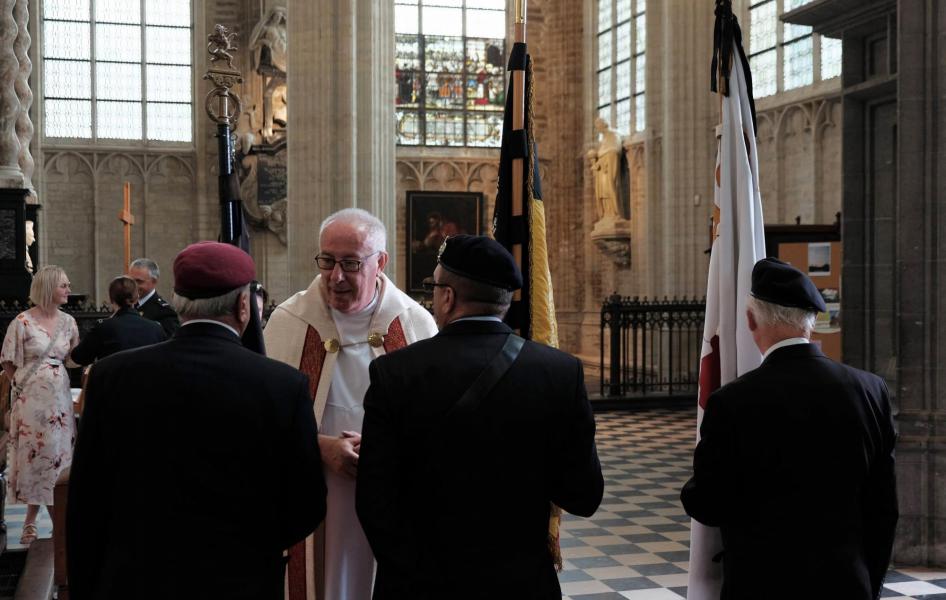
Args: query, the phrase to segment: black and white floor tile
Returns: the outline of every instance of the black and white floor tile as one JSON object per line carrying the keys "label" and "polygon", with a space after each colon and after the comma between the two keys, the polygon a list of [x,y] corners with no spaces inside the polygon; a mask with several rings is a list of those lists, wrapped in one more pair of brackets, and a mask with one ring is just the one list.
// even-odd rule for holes
{"label": "black and white floor tile", "polygon": [[[692,450],[695,439],[695,411],[652,409],[638,412],[609,412],[596,415],[598,447],[606,484],[603,503],[591,520],[565,515],[561,536],[565,564],[560,577],[564,598],[570,600],[680,600],[686,597],[690,522],[679,503],[679,490],[690,474]],[[935,570],[903,568],[889,571],[881,598],[893,600],[946,599],[946,570]],[[26,508],[22,505],[7,505],[8,548],[17,550]],[[44,508],[38,520],[40,537],[50,537],[52,527]]]}
{"label": "black and white floor tile", "polygon": [[[566,515],[561,538],[565,563],[560,578],[564,597],[573,600],[679,600],[686,597],[690,521],[679,502],[679,490],[690,475],[693,444],[695,440],[695,409],[689,410],[654,409],[637,412],[607,412],[596,415],[598,448],[605,479],[604,499],[597,513],[589,520]],[[900,569],[889,571],[881,597],[900,600],[921,599],[946,599],[946,570]]]}

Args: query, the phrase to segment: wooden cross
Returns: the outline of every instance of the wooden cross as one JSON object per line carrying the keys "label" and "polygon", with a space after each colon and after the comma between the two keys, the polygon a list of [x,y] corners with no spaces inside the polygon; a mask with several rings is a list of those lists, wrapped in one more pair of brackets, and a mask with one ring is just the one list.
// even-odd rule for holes
{"label": "wooden cross", "polygon": [[125,271],[127,274],[129,269],[131,260],[131,227],[135,221],[131,211],[131,186],[130,182],[125,182],[123,189],[123,209],[119,215],[119,220],[123,223],[124,235],[124,249]]}

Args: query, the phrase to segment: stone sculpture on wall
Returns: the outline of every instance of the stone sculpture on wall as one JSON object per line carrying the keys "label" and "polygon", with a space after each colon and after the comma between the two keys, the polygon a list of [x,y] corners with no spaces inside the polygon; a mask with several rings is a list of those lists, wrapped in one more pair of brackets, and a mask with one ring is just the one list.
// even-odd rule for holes
{"label": "stone sculpture on wall", "polygon": [[622,193],[621,179],[624,172],[624,148],[620,134],[609,127],[608,122],[599,117],[595,121],[595,131],[601,136],[596,146],[588,150],[587,155],[594,191],[596,220],[590,237],[599,250],[620,266],[628,266],[630,262],[630,222],[622,214],[622,207],[625,203]]}
{"label": "stone sculpture on wall", "polygon": [[29,251],[30,247],[34,244],[36,240],[35,236],[34,223],[32,220],[24,220],[25,234],[26,256],[26,269],[32,274],[34,271],[34,266]]}
{"label": "stone sculpture on wall", "polygon": [[287,244],[287,193],[286,118],[287,114],[286,91],[288,60],[288,24],[286,7],[274,6],[267,11],[251,31],[249,44],[254,72],[261,89],[261,102],[257,102],[251,95],[244,95],[242,113],[239,118],[235,134],[242,197],[248,221],[254,227],[274,233],[283,245]]}
{"label": "stone sculpture on wall", "polygon": [[273,6],[264,16],[254,28],[250,37],[250,49],[253,54],[253,66],[256,73],[263,78],[263,94],[262,111],[263,115],[262,138],[264,142],[271,142],[274,136],[274,124],[284,129],[286,125],[287,110],[286,91],[288,60],[287,12],[285,7]]}
{"label": "stone sculpture on wall", "polygon": [[609,128],[608,124],[602,117],[595,120],[595,130],[602,136],[596,147],[588,151],[588,157],[594,183],[597,220],[614,220],[621,217],[619,206],[619,195],[623,148],[620,136],[617,132]]}

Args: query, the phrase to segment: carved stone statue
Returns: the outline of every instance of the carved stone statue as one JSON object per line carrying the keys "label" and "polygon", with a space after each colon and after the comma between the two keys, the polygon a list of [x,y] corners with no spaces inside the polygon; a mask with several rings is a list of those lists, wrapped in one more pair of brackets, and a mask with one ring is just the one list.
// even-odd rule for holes
{"label": "carved stone statue", "polygon": [[250,49],[253,54],[253,63],[255,71],[263,78],[263,116],[262,137],[265,142],[271,142],[274,136],[274,123],[285,128],[287,115],[286,84],[288,63],[287,43],[288,39],[286,7],[273,6],[254,27],[250,37]]}
{"label": "carved stone statue", "polygon": [[25,220],[24,223],[25,228],[26,256],[26,268],[31,274],[34,271],[31,257],[29,253],[29,249],[35,242],[34,222],[31,220]]}
{"label": "carved stone statue", "polygon": [[595,130],[602,136],[596,148],[589,150],[587,154],[589,161],[594,183],[596,206],[596,213],[598,220],[618,220],[622,218],[619,206],[619,194],[623,147],[620,136],[617,132],[609,128],[608,124],[602,117],[595,120]]}
{"label": "carved stone statue", "polygon": [[211,62],[215,63],[220,60],[225,60],[229,69],[233,70],[234,68],[232,63],[233,57],[232,51],[239,49],[232,44],[236,32],[229,32],[221,23],[214,26],[214,32],[208,35],[208,51],[211,55]]}
{"label": "carved stone statue", "polygon": [[598,249],[620,267],[628,267],[630,263],[631,222],[624,218],[621,212],[620,196],[623,152],[624,150],[620,134],[609,127],[605,120],[598,118],[595,122],[595,131],[600,134],[600,139],[595,147],[588,150],[587,155],[594,185],[594,194],[597,219],[590,236]]}

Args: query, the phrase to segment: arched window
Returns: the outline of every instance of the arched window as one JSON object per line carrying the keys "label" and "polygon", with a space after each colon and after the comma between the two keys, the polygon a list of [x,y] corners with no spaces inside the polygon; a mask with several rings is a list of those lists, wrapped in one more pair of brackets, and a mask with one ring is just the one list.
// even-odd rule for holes
{"label": "arched window", "polygon": [[606,120],[613,129],[626,133],[643,131],[646,125],[645,83],[646,79],[646,0],[598,0],[597,47],[597,98],[598,116]]}
{"label": "arched window", "polygon": [[841,75],[841,40],[823,37],[813,33],[810,27],[784,23],[779,20],[780,15],[810,2],[812,0],[753,0],[750,6],[749,45],[750,64],[752,68],[754,95],[759,98],[812,84],[818,80],[826,80]]}
{"label": "arched window", "polygon": [[496,147],[500,146],[505,94],[505,0],[395,0],[396,66],[395,81],[396,143],[404,145]]}
{"label": "arched window", "polygon": [[93,140],[147,140],[190,143],[192,139],[192,21],[190,0],[42,0],[42,20],[43,130],[46,138],[75,138]]}

